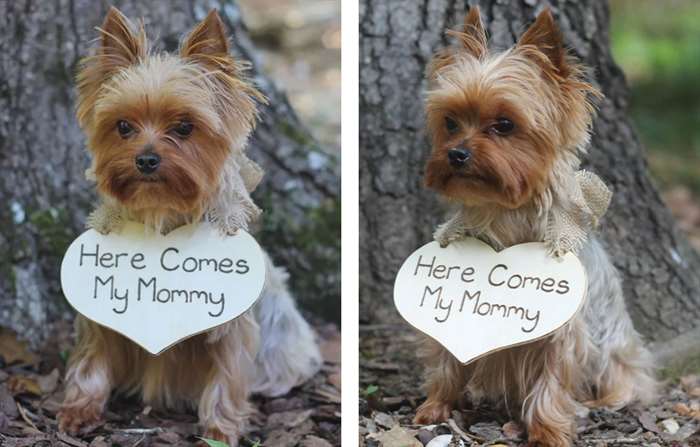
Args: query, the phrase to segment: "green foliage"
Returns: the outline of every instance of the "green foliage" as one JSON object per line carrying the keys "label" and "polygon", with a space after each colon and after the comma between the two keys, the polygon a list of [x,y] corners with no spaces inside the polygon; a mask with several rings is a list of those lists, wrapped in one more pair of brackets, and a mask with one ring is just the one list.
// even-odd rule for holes
{"label": "green foliage", "polygon": [[700,111],[700,2],[693,0],[677,0],[671,3],[654,0],[611,0],[611,40],[614,57],[626,73],[631,89],[630,112],[643,142],[650,152],[650,166],[653,174],[665,186],[681,184],[690,187],[696,194],[700,194]]}
{"label": "green foliage", "polygon": [[69,217],[64,209],[50,208],[35,211],[29,214],[29,221],[36,229],[46,242],[46,246],[51,256],[62,257],[74,237],[71,227]]}
{"label": "green foliage", "polygon": [[229,447],[227,443],[206,438],[202,437],[198,438],[205,442],[208,446],[213,447]]}
{"label": "green foliage", "polygon": [[375,394],[379,391],[379,387],[376,385],[368,385],[362,392],[362,393],[366,398]]}
{"label": "green foliage", "polygon": [[[340,310],[339,306],[340,262],[339,258],[340,248],[340,203],[336,200],[329,200],[316,208],[306,208],[304,219],[291,219],[283,213],[277,213],[274,201],[269,194],[255,197],[265,214],[261,220],[262,227],[259,238],[263,247],[288,246],[298,251],[299,255],[277,260],[290,271],[290,281],[293,291],[305,291],[304,295],[297,293],[297,298],[303,303],[304,307],[327,320],[339,322]],[[292,193],[289,199],[293,199]]]}

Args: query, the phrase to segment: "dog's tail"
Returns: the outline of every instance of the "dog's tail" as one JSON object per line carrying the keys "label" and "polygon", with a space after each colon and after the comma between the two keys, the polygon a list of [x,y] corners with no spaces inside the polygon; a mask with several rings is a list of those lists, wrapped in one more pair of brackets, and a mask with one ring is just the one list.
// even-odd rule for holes
{"label": "dog's tail", "polygon": [[255,314],[260,327],[261,341],[256,360],[256,376],[254,380],[253,392],[273,397],[285,394],[294,387],[300,385],[318,372],[322,364],[320,352],[312,329],[299,312],[286,284],[288,275],[284,269],[274,266],[267,255],[267,274],[266,283],[260,300],[256,305]]}

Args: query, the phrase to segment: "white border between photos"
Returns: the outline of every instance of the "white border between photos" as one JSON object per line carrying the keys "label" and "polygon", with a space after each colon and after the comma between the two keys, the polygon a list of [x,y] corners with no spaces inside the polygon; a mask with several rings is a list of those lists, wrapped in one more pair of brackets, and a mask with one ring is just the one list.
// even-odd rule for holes
{"label": "white border between photos", "polygon": [[359,406],[358,402],[359,382],[359,332],[358,327],[359,291],[358,286],[359,274],[359,149],[358,145],[359,111],[359,10],[358,0],[344,0],[341,4],[341,130],[341,262],[342,274],[341,278],[342,340],[341,345],[342,387],[341,446],[357,446],[359,441]]}

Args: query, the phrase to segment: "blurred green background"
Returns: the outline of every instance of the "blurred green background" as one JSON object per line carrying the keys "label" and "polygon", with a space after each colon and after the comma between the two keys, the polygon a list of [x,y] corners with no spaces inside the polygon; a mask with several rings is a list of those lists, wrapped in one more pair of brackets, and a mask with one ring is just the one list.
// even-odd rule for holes
{"label": "blurred green background", "polygon": [[631,90],[629,111],[644,145],[648,151],[650,168],[663,192],[665,200],[682,226],[689,234],[694,245],[700,248],[700,0],[611,0],[611,42],[614,57],[625,73]]}

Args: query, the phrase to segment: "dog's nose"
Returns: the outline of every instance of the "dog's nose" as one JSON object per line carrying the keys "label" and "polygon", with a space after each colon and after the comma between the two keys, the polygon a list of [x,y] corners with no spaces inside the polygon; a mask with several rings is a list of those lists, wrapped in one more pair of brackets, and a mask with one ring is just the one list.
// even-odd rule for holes
{"label": "dog's nose", "polygon": [[448,158],[451,166],[456,168],[460,168],[464,166],[468,161],[471,157],[471,153],[468,149],[458,148],[453,148],[448,151]]}
{"label": "dog's nose", "polygon": [[156,171],[160,163],[161,159],[159,155],[155,153],[151,152],[146,152],[139,155],[135,158],[135,163],[137,168],[141,173],[146,174],[150,174]]}

